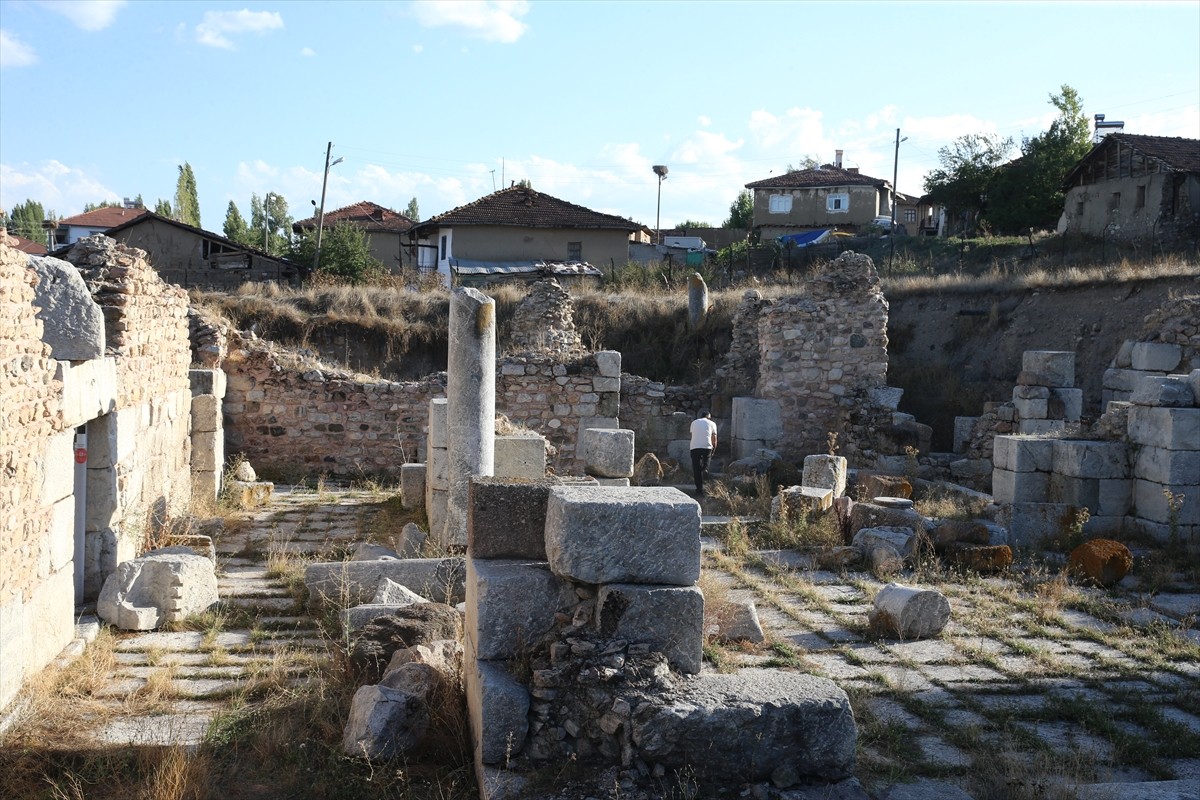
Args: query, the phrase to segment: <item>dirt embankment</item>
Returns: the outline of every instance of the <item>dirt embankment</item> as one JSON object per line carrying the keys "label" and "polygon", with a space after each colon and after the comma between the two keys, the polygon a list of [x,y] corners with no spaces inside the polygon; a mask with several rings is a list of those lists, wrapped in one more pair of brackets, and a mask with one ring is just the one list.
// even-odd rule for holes
{"label": "dirt embankment", "polygon": [[1076,385],[1084,391],[1084,416],[1093,417],[1099,412],[1103,373],[1124,340],[1142,338],[1145,317],[1163,306],[1170,298],[1200,294],[1200,282],[1194,277],[1172,277],[1115,283],[1097,283],[1066,287],[997,291],[933,290],[889,297],[889,384],[906,389],[901,407],[935,428],[935,449],[948,449],[954,415],[978,415],[983,400],[1009,401],[1025,350],[1062,350],[1076,353]]}

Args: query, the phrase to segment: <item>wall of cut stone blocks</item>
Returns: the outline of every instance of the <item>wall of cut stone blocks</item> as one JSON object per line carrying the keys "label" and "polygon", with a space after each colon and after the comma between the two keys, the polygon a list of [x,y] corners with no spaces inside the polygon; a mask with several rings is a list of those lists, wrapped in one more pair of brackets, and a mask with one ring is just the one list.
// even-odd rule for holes
{"label": "wall of cut stone blocks", "polygon": [[[0,670],[0,708],[10,702],[26,678],[49,663],[74,636],[75,579],[77,567],[84,573],[84,597],[96,595],[105,576],[123,559],[135,556],[152,520],[183,511],[191,497],[190,479],[187,298],[183,290],[163,284],[139,251],[122,248],[100,236],[83,241],[71,255],[93,301],[103,314],[106,356],[73,362],[56,360],[44,342],[43,321],[37,318],[27,257],[5,236],[0,245],[0,363],[5,373],[0,385],[0,467],[5,475],[2,500],[6,508],[0,527],[0,648],[4,653],[4,668]],[[86,462],[76,475],[75,429],[88,432]],[[87,499],[81,512],[84,533],[82,550],[76,545],[76,511],[83,494],[76,478],[85,481]]]}
{"label": "wall of cut stone blocks", "polygon": [[[700,410],[707,408],[708,399],[700,388],[688,386],[670,386],[638,376],[623,374],[621,388],[620,425],[637,432],[635,457],[639,458],[647,453],[653,453],[660,457],[669,456],[674,457],[671,442],[688,438],[688,427]],[[721,415],[714,411],[715,418]]]}

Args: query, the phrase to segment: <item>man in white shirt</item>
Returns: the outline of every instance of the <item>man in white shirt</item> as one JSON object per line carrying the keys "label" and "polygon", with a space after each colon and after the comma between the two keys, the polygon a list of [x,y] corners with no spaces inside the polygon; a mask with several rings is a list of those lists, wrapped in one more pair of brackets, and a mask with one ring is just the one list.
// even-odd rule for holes
{"label": "man in white shirt", "polygon": [[704,485],[704,478],[708,471],[709,460],[717,445],[717,426],[711,419],[710,411],[705,410],[700,412],[700,416],[690,424],[690,451],[696,490],[701,497],[705,496]]}

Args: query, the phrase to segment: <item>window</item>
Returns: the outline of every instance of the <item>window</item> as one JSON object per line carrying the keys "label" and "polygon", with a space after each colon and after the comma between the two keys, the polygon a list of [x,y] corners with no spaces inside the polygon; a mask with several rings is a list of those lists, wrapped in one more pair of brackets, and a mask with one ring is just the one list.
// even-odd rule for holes
{"label": "window", "polygon": [[769,213],[774,214],[786,214],[791,212],[792,208],[792,197],[789,195],[771,195],[769,198]]}
{"label": "window", "polygon": [[1145,207],[1146,188],[1143,184],[1136,187],[1136,192],[1135,209],[1139,210]]}
{"label": "window", "polygon": [[848,193],[832,193],[827,196],[827,212],[832,213],[843,213],[849,211],[849,197]]}
{"label": "window", "polygon": [[904,214],[904,223],[916,223],[917,214],[915,209],[905,209]]}
{"label": "window", "polygon": [[582,261],[582,242],[567,242],[567,261]]}
{"label": "window", "polygon": [[447,244],[447,236],[443,234],[440,238],[439,260],[446,260]]}
{"label": "window", "polygon": [[1120,207],[1121,196],[1120,192],[1114,192],[1111,196],[1109,204],[1109,211],[1117,211]]}

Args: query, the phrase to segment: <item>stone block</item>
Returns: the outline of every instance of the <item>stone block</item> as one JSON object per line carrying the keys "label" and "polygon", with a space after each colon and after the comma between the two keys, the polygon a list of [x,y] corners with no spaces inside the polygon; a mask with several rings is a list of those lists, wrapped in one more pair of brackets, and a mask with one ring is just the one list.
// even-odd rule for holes
{"label": "stone block", "polygon": [[853,535],[865,528],[888,527],[910,528],[918,533],[924,533],[929,527],[929,521],[913,508],[891,508],[871,503],[859,502],[852,505],[850,520],[850,530]]}
{"label": "stone block", "polygon": [[952,478],[957,481],[967,481],[974,482],[988,479],[993,472],[993,462],[988,459],[960,459],[950,462],[949,468]]}
{"label": "stone block", "polygon": [[1056,388],[1050,390],[1051,395],[1048,401],[1047,414],[1050,419],[1059,419],[1073,423],[1078,422],[1082,416],[1083,394],[1082,389],[1070,388]]}
{"label": "stone block", "polygon": [[879,590],[873,602],[874,609],[870,616],[872,627],[886,635],[908,640],[927,638],[939,635],[949,620],[951,612],[949,601],[941,592],[930,589],[923,589],[891,583]]}
{"label": "stone block", "polygon": [[[760,450],[771,448],[776,443],[772,440],[749,440],[735,438],[731,440],[731,451],[735,460],[743,459],[751,457]],[[685,441],[690,449],[690,439]],[[688,458],[690,461],[690,454]]]}
{"label": "stone block", "polygon": [[1186,381],[1191,389],[1197,406],[1200,406],[1200,369],[1193,369],[1186,377]]}
{"label": "stone block", "polygon": [[1126,478],[1129,474],[1127,445],[1122,442],[1075,440],[1053,440],[1053,450],[1052,471],[1077,478],[1117,479]]}
{"label": "stone block", "polygon": [[1074,352],[1058,351],[1040,351],[1032,350],[1023,352],[1021,372],[1017,380],[1018,384],[1029,386],[1044,386],[1054,388],[1067,388],[1075,386],[1075,356]]}
{"label": "stone block", "polygon": [[546,440],[540,436],[504,436],[496,435],[495,440],[494,476],[500,478],[514,478],[537,479],[544,478],[546,474]]}
{"label": "stone block", "polygon": [[585,455],[585,471],[591,475],[604,478],[627,478],[633,475],[634,459],[634,431],[625,429],[611,429],[591,428],[580,432],[580,446]]}
{"label": "stone block", "polygon": [[227,384],[226,374],[220,369],[202,369],[194,368],[189,370],[190,387],[193,397],[201,395],[212,395],[222,400],[226,394]]}
{"label": "stone block", "polygon": [[1196,405],[1196,397],[1187,378],[1183,376],[1145,376],[1140,379],[1130,397],[1130,401],[1135,405],[1182,408],[1188,408]]}
{"label": "stone block", "polygon": [[420,558],[429,534],[413,522],[409,522],[404,525],[400,532],[395,538],[395,548],[402,558]]}
{"label": "stone block", "polygon": [[[87,424],[88,442],[88,468],[111,467],[120,461],[127,459],[134,451],[138,430],[138,409],[134,407],[126,407],[114,413],[102,415]],[[223,463],[218,467],[223,470]]]}
{"label": "stone block", "polygon": [[1120,479],[1102,479],[1098,480],[1097,501],[1097,506],[1091,509],[1093,513],[1093,518],[1110,516],[1121,517],[1125,516],[1128,512],[1132,502],[1132,480],[1125,478]]}
{"label": "stone block", "polygon": [[[1046,419],[1048,415],[1048,399],[1021,399],[1014,397],[1013,401],[1013,405],[1020,419]],[[1016,394],[1017,388],[1014,388],[1014,395]]]}
{"label": "stone block", "polygon": [[1136,387],[1138,380],[1153,373],[1125,369],[1119,369],[1114,368],[1104,371],[1102,385],[1104,389],[1124,393],[1131,393]]}
{"label": "stone block", "polygon": [[262,481],[248,481],[228,480],[223,488],[224,495],[234,507],[242,509],[251,509],[260,508],[269,504],[274,488],[274,483]]}
{"label": "stone block", "polygon": [[553,487],[549,498],[546,527],[546,550],[552,570],[557,574],[588,583],[646,583],[690,586],[698,579],[700,568],[700,505],[674,487]]}
{"label": "stone block", "polygon": [[1132,347],[1131,354],[1131,365],[1134,370],[1142,370],[1168,372],[1175,370],[1179,366],[1182,356],[1182,348],[1179,344],[1156,342],[1135,342]]}
{"label": "stone block", "polygon": [[571,585],[553,574],[545,562],[491,560],[468,557],[466,588],[466,633],[469,649],[473,649],[476,657],[484,660],[512,658],[526,650],[537,646],[554,625],[556,612],[573,606],[578,600]]}
{"label": "stone block", "polygon": [[194,434],[200,432],[215,432],[222,429],[221,402],[213,395],[193,395],[191,406],[191,429]]}
{"label": "stone block", "polygon": [[1050,388],[1043,386],[1035,386],[1015,385],[1012,391],[1012,397],[1014,404],[1018,401],[1041,400],[1048,400],[1050,396],[1051,392]]}
{"label": "stone block", "polygon": [[[394,615],[397,610],[406,607],[412,603],[399,604],[393,603],[372,603],[357,605],[341,611],[340,618],[342,629],[347,634],[361,629],[375,620],[381,617]],[[426,602],[423,598],[422,602]]]}
{"label": "stone block", "polygon": [[116,524],[120,520],[122,508],[118,488],[116,472],[112,468],[94,469],[88,468],[87,473],[87,499],[85,517],[85,531],[100,531]]}
{"label": "stone block", "polygon": [[474,478],[470,486],[468,504],[468,553],[476,559],[521,559],[537,561],[546,561],[545,534],[547,506],[551,488],[555,483],[554,479],[542,478],[538,480],[490,478]]}
{"label": "stone block", "polygon": [[598,429],[615,430],[620,427],[618,421],[615,417],[581,417],[578,424],[575,458],[582,463],[586,464],[589,456],[587,450],[590,440],[585,436],[585,432],[590,429]]}
{"label": "stone block", "polygon": [[428,447],[444,449],[448,446],[447,432],[448,418],[448,398],[434,398],[430,400],[429,413],[427,424],[427,434]]}
{"label": "stone block", "polygon": [[847,459],[841,456],[818,454],[806,456],[803,463],[802,480],[802,486],[830,489],[835,497],[840,497],[845,495],[847,479]]}
{"label": "stone block", "polygon": [[[1136,516],[1156,523],[1170,524],[1174,513],[1174,521],[1181,526],[1193,526],[1200,525],[1200,477],[1189,484],[1167,486],[1151,481],[1138,479],[1133,481],[1133,492],[1132,505]],[[1176,500],[1182,495],[1182,500],[1178,511],[1172,512],[1165,492],[1170,492]]]}
{"label": "stone block", "polygon": [[197,432],[192,434],[191,439],[192,446],[191,463],[193,469],[205,471],[223,471],[225,466],[224,441],[224,434],[222,430],[207,432]]}
{"label": "stone block", "polygon": [[598,351],[593,354],[597,365],[598,372],[601,376],[613,378],[619,378],[621,374],[622,355],[619,351],[608,350],[604,351]]}
{"label": "stone block", "polygon": [[688,674],[699,673],[702,664],[703,652],[704,597],[700,589],[694,586],[659,586],[639,584],[618,583],[601,586],[596,607],[596,624],[602,636],[627,640],[631,644],[645,644],[666,656],[672,667]]}
{"label": "stone block", "polygon": [[780,405],[777,400],[746,397],[734,397],[732,403],[731,438],[767,442],[769,447],[774,445],[783,434],[783,429]]}
{"label": "stone block", "polygon": [[1200,408],[1166,408],[1134,405],[1129,409],[1128,424],[1128,435],[1131,442],[1137,445],[1177,451],[1181,450],[1190,451],[1200,450]]}
{"label": "stone block", "polygon": [[[63,569],[51,574],[28,594],[23,608],[25,628],[23,632],[25,638],[23,651],[14,658],[12,649],[5,647],[0,674],[9,671],[9,661],[23,658],[27,674],[51,662],[74,637],[74,596],[72,571]],[[0,642],[8,638],[0,634]]]}
{"label": "stone block", "polygon": [[217,581],[213,562],[184,548],[164,548],[118,564],[116,571],[107,578],[97,602],[97,613],[104,621],[126,630],[151,630],[162,624],[181,620],[192,614],[203,612],[218,602]]}
{"label": "stone block", "polygon": [[1047,502],[1049,497],[1050,474],[1045,472],[1017,472],[996,468],[992,474],[992,493],[996,503],[1012,503]]}
{"label": "stone block", "polygon": [[468,652],[465,667],[465,683],[469,719],[477,756],[484,764],[503,764],[521,752],[527,736],[530,699],[528,690],[512,676],[503,662],[476,661]]}
{"label": "stone block", "polygon": [[833,506],[833,492],[829,489],[801,486],[782,487],[772,500],[771,511],[771,521],[789,521],[801,519],[809,513],[823,511]]}
{"label": "stone block", "polygon": [[433,601],[454,605],[465,599],[465,562],[461,557],[446,558],[406,559],[314,563],[307,567],[304,578],[310,601],[326,597],[345,607],[370,603],[382,578],[387,578]]}
{"label": "stone block", "polygon": [[75,427],[100,416],[116,410],[117,394],[116,359],[109,356],[73,364],[60,360],[55,376],[62,384],[62,422],[64,427]]}
{"label": "stone block", "polygon": [[54,504],[51,510],[50,528],[46,533],[46,547],[49,565],[49,572],[55,572],[64,568],[71,564],[74,558],[75,508],[76,503],[72,496],[61,500]]}
{"label": "stone block", "polygon": [[592,387],[593,391],[599,393],[603,392],[608,393],[619,393],[621,386],[621,382],[619,377],[596,376],[592,378]]}
{"label": "stone block", "polygon": [[1092,511],[1097,510],[1099,503],[1099,479],[1075,477],[1056,472],[1051,474],[1048,502],[1063,503],[1075,506],[1085,507]]}
{"label": "stone block", "polygon": [[1013,472],[1050,471],[1053,465],[1053,449],[1056,440],[1023,436],[1001,435],[995,437],[993,443],[993,461],[996,468],[1008,470]]}
{"label": "stone block", "polygon": [[105,325],[104,314],[92,297],[87,285],[74,265],[52,256],[28,256],[28,265],[40,278],[34,286],[34,298],[32,303],[36,310],[36,316],[42,323],[42,341],[51,347],[53,358],[63,360],[89,360],[103,357],[105,349]]}
{"label": "stone block", "polygon": [[632,485],[632,482],[630,478],[596,478],[597,484],[601,486],[614,487],[628,487]]}
{"label": "stone block", "polygon": [[407,463],[401,465],[400,477],[401,491],[401,503],[404,508],[414,510],[425,507],[426,481],[426,463]]}
{"label": "stone block", "polygon": [[690,440],[687,439],[669,440],[667,447],[668,458],[675,460],[686,474],[691,475],[690,444]]}
{"label": "stone block", "polygon": [[668,703],[656,704],[636,716],[631,736],[642,760],[671,769],[686,770],[703,786],[764,783],[783,770],[799,779],[826,784],[850,776],[854,770],[857,734],[853,713],[845,692],[828,679],[773,669],[743,669],[731,674],[702,674],[681,684]]}
{"label": "stone block", "polygon": [[74,457],[74,431],[68,431],[45,438],[42,465],[44,469],[41,496],[43,505],[49,506],[62,499],[74,495],[75,468]]}
{"label": "stone block", "polygon": [[973,429],[979,417],[955,417],[953,429],[952,452],[957,453],[962,453],[966,451],[967,445],[970,441]]}
{"label": "stone block", "polygon": [[449,451],[444,448],[432,448],[427,453],[427,460],[426,465],[427,471],[426,480],[428,486],[441,491],[447,491],[449,487]]}
{"label": "stone block", "polygon": [[1098,537],[1113,538],[1122,536],[1125,532],[1125,524],[1127,517],[1123,515],[1117,516],[1108,516],[1094,515],[1089,517],[1082,530],[1084,536],[1090,538]]}
{"label": "stone block", "polygon": [[858,547],[864,552],[869,553],[878,546],[885,545],[893,549],[902,557],[908,557],[912,555],[916,538],[914,529],[910,527],[883,526],[861,529],[854,534],[852,545]]}
{"label": "stone block", "polygon": [[1065,421],[1061,420],[1039,419],[1021,419],[1018,424],[1018,433],[1026,435],[1045,435],[1062,433],[1065,429]]}
{"label": "stone block", "polygon": [[1132,361],[1132,350],[1134,343],[1132,340],[1125,339],[1119,347],[1117,353],[1112,362],[1113,366],[1119,368],[1127,368],[1131,367]]}
{"label": "stone block", "polygon": [[765,636],[753,601],[745,599],[732,599],[723,604],[720,609],[711,612],[717,621],[717,638],[724,643],[742,642],[759,643],[765,641]]}
{"label": "stone block", "polygon": [[1008,530],[1009,544],[1014,547],[1039,547],[1047,539],[1058,535],[1068,529],[1073,521],[1077,508],[1068,504],[1050,503],[1013,503],[1000,506],[996,522]]}
{"label": "stone block", "polygon": [[1135,449],[1135,456],[1131,477],[1167,485],[1177,485],[1200,482],[1200,451],[1174,450],[1148,446]]}
{"label": "stone block", "polygon": [[902,388],[886,386],[872,388],[868,390],[868,398],[871,404],[877,406],[895,411],[898,407],[904,391]]}
{"label": "stone block", "polygon": [[436,532],[444,530],[447,515],[448,497],[448,491],[429,488],[427,485],[426,502],[426,511],[430,532]]}
{"label": "stone block", "polygon": [[[357,690],[352,700],[350,711],[343,735],[342,750],[347,756],[376,761],[386,761],[416,747],[428,726],[428,712],[407,691],[382,685],[364,685]],[[422,724],[414,725],[414,716],[423,717]]]}

